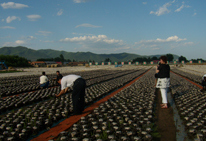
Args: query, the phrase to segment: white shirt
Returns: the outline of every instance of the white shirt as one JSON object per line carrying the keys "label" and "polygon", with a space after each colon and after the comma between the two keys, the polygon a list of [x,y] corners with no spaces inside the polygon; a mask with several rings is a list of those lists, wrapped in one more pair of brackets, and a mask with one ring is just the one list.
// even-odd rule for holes
{"label": "white shirt", "polygon": [[64,76],[61,80],[61,90],[62,90],[68,87],[72,88],[73,84],[76,79],[81,78],[81,76],[72,74],[70,75]]}
{"label": "white shirt", "polygon": [[48,80],[47,76],[43,75],[40,77],[40,84],[43,84],[47,82]]}

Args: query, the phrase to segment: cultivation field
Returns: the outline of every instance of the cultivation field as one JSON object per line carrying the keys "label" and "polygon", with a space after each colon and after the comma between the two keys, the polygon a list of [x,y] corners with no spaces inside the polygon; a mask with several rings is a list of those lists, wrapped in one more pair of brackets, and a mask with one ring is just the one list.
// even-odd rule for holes
{"label": "cultivation field", "polygon": [[[77,141],[82,140],[86,141],[90,140],[135,140],[163,140],[169,138],[173,140],[177,139],[175,133],[175,124],[173,118],[168,118],[172,116],[172,106],[168,109],[159,109],[160,100],[157,100],[159,96],[158,91],[154,86],[154,80],[155,68],[148,66],[132,66],[117,68],[109,66],[93,66],[88,68],[82,67],[49,68],[27,69],[24,76],[20,73],[15,73],[8,77],[7,74],[2,74],[0,81],[0,140],[69,140],[73,140]],[[193,139],[199,138],[203,139],[206,134],[206,107],[205,94],[200,91],[200,87],[198,87],[182,77],[186,77],[191,81],[198,83],[200,75],[193,74],[191,68],[186,74],[185,69],[170,66],[171,70],[175,73],[171,73],[171,85],[170,94],[174,99],[174,104],[176,105],[188,138]],[[55,94],[59,93],[60,89],[52,80],[55,76],[56,69],[64,75],[72,73],[80,75],[86,80],[86,92],[85,101],[86,105],[84,113],[78,116],[71,116],[73,109],[71,97],[71,91],[68,93],[58,98],[53,97]],[[50,80],[50,87],[46,89],[39,89],[39,77],[42,71],[46,71]],[[166,124],[171,128],[167,128],[161,125]],[[169,116],[166,118],[160,116],[160,115]],[[169,133],[166,138],[163,134]]]}
{"label": "cultivation field", "polygon": [[[80,71],[84,71],[97,70],[103,69],[110,70],[120,70],[136,68],[136,66],[130,65],[132,66],[127,65],[122,67],[114,67],[114,65],[109,66],[107,65],[104,66],[100,65],[98,66],[92,66],[88,67],[82,66],[66,67],[49,68],[19,68],[16,70],[22,71],[24,72],[12,73],[0,74],[0,78],[3,77],[17,76],[32,75],[41,75],[41,72],[44,71],[47,73],[45,74],[54,74],[57,70],[61,72],[62,73],[68,73]],[[140,68],[145,67],[143,66],[137,66]]]}

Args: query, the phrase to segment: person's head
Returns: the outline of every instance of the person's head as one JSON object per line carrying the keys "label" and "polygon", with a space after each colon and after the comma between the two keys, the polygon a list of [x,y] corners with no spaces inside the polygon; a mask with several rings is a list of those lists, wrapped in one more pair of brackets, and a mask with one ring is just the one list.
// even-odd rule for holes
{"label": "person's head", "polygon": [[56,74],[59,75],[61,73],[58,71],[56,71]]}
{"label": "person's head", "polygon": [[42,71],[42,75],[45,75],[47,73],[43,72]]}
{"label": "person's head", "polygon": [[167,57],[165,56],[161,56],[160,59],[160,63],[162,64],[166,64],[167,62]]}
{"label": "person's head", "polygon": [[202,80],[206,81],[206,76],[202,78],[204,79]]}

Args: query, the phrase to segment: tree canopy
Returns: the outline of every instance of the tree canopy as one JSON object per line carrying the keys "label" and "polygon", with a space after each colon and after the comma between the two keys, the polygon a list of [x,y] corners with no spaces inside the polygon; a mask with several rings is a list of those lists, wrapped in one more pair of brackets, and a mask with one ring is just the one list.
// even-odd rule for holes
{"label": "tree canopy", "polygon": [[174,57],[172,54],[166,54],[167,60],[170,61],[168,62],[173,61]]}
{"label": "tree canopy", "polygon": [[188,62],[187,58],[183,56],[180,56],[179,58],[179,62],[183,61]]}
{"label": "tree canopy", "polygon": [[31,66],[26,58],[17,56],[18,55],[0,55],[0,61],[5,61],[6,64],[9,68],[9,66],[14,67],[27,67]]}

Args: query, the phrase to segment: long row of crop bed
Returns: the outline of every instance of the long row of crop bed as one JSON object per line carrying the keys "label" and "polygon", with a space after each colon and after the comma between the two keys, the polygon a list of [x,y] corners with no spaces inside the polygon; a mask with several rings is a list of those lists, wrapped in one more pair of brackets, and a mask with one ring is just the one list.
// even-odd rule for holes
{"label": "long row of crop bed", "polygon": [[[189,138],[194,139],[198,138],[201,140],[205,139],[206,137],[206,95],[200,91],[200,88],[199,88],[183,78],[178,76],[178,75],[171,73],[171,87],[172,93],[174,96],[175,103],[178,110],[180,116],[183,121],[183,123],[185,126],[185,130],[186,130],[189,137]],[[191,74],[189,74],[189,78],[197,78]]]}
{"label": "long row of crop bed", "polygon": [[[5,78],[1,80],[0,87],[0,97],[10,96],[12,95],[21,94],[27,92],[38,90],[40,90],[39,77],[39,76],[35,75],[37,76],[30,75],[32,76],[25,76],[17,77],[13,77],[13,79],[9,78],[9,80],[8,80]],[[132,73],[133,72],[138,70],[126,70],[122,71],[118,70],[108,71],[103,70],[99,70],[97,71],[81,72],[77,72],[74,74],[82,76],[86,81],[86,85],[89,86],[93,85],[94,84],[99,83],[103,81],[107,81],[107,80],[122,76],[126,74]],[[52,79],[56,77],[55,76],[54,74],[50,74],[49,76],[48,74],[49,81],[49,85],[50,87],[57,86],[56,82]],[[64,76],[69,74],[70,73],[65,73]]]}
{"label": "long row of crop bed", "polygon": [[154,128],[154,110],[155,90],[153,86],[155,81],[152,79],[150,79],[154,77],[154,70],[151,70],[142,77],[137,81],[130,86],[118,93],[107,101],[108,102],[103,103],[90,114],[85,117],[82,117],[81,120],[76,123],[71,127],[67,130],[60,133],[56,140],[71,141],[89,141],[96,140],[100,141],[107,140],[113,140],[126,141],[130,140],[135,141],[143,140],[148,141],[155,139],[158,134]]}
{"label": "long row of crop bed", "polygon": [[[71,97],[71,94],[64,95],[59,98],[50,97],[59,92],[61,90],[58,88],[52,88],[48,89],[34,92],[27,95],[21,95],[15,98],[19,98],[18,100],[14,100],[7,98],[4,102],[0,102],[5,104],[2,110],[12,110],[12,111],[5,114],[1,116],[0,123],[0,139],[5,140],[3,139],[18,140],[25,140],[31,136],[37,134],[38,132],[51,127],[55,123],[67,117],[72,113],[73,109]],[[111,91],[122,86],[135,78],[147,70],[143,69],[135,72],[135,70],[128,72],[124,72],[125,74],[120,73],[121,75],[108,81],[91,86],[86,89],[86,94],[85,101],[87,106],[97,100],[106,95]],[[30,106],[26,107],[22,107],[24,105],[29,105],[33,102],[35,103]],[[11,109],[15,107],[23,108],[15,110]],[[40,99],[49,99],[45,101],[41,101]]]}
{"label": "long row of crop bed", "polygon": [[[47,89],[43,89],[36,91],[28,93],[21,94],[17,96],[9,97],[2,99],[1,97],[0,102],[0,113],[4,113],[4,112],[15,108],[19,108],[30,104],[42,101],[49,99],[53,97],[60,92],[60,86],[58,87],[54,87]],[[146,70],[143,69],[139,71],[138,70],[134,70],[124,71],[120,73],[112,75],[104,76],[104,78],[100,77],[100,80],[98,77],[91,80],[92,82],[86,90],[87,91],[93,94],[95,89],[95,87],[100,87],[97,89],[100,89],[104,84],[103,82],[107,83],[106,80],[111,80],[117,78],[121,77],[128,74],[128,75],[134,73],[139,72],[136,74],[140,74]],[[111,83],[111,88],[107,88],[109,91],[115,89],[112,86],[113,84]],[[86,99],[86,103],[88,101],[90,102],[94,99],[88,98],[90,99]],[[98,86],[91,86],[91,84],[94,84]],[[124,81],[122,81],[120,85],[122,85]],[[117,82],[115,86],[119,86]],[[85,81],[88,83],[89,80]],[[96,82],[96,83],[93,82],[97,81]],[[100,95],[102,95],[101,92]],[[136,76],[135,74],[134,76]],[[109,82],[111,81],[107,81]],[[108,83],[107,85],[109,85]],[[100,84],[102,85],[99,85]]]}

